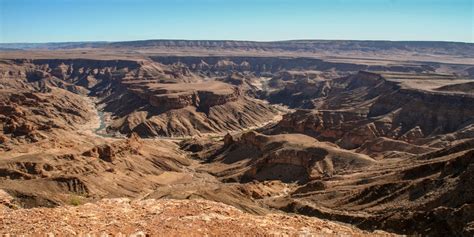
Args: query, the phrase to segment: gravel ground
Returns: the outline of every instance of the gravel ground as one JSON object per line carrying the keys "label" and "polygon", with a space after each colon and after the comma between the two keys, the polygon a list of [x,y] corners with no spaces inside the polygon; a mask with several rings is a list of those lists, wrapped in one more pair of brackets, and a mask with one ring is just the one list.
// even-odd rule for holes
{"label": "gravel ground", "polygon": [[389,236],[384,232],[371,233],[362,231],[354,227],[309,217],[295,215],[273,214],[258,216],[245,213],[231,206],[206,200],[156,200],[152,199],[133,201],[125,198],[121,199],[105,199],[94,204],[90,203],[79,206],[65,206],[54,208],[13,209],[2,207],[0,221],[0,235],[19,235],[68,236],[72,235],[81,236],[218,236],[356,236]]}

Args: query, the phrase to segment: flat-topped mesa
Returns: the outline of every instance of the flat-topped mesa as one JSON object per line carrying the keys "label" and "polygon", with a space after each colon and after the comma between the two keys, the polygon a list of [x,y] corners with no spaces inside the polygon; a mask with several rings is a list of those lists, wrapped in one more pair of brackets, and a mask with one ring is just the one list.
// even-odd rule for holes
{"label": "flat-topped mesa", "polygon": [[194,93],[180,93],[178,94],[170,94],[156,95],[152,95],[150,96],[148,101],[152,106],[166,110],[185,108],[184,107],[195,105],[196,97]]}
{"label": "flat-topped mesa", "polygon": [[236,101],[239,97],[240,96],[240,92],[237,87],[233,87],[233,92],[228,94],[217,94],[211,91],[199,91],[197,92],[198,98],[198,108],[202,111],[208,111],[210,107],[216,106],[218,105],[222,105],[232,101]]}
{"label": "flat-topped mesa", "polygon": [[131,84],[129,90],[143,99],[149,102],[149,104],[162,110],[168,111],[167,110],[184,108],[189,106],[193,106],[197,108],[201,111],[207,112],[210,107],[224,104],[228,102],[235,101],[240,97],[240,90],[236,87],[225,83],[214,81],[209,82],[189,83],[176,83],[162,84],[158,83],[138,84]]}

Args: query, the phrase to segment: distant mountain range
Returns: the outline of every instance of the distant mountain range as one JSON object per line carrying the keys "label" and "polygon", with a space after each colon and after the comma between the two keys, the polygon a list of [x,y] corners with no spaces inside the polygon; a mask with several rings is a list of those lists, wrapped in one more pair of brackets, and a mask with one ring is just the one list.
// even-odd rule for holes
{"label": "distant mountain range", "polygon": [[108,42],[101,41],[93,42],[68,42],[46,43],[4,43],[0,44],[0,50],[10,50],[14,49],[29,50],[35,50],[39,49],[46,50],[62,50],[88,48],[109,48],[113,49],[130,48],[181,48],[185,47],[211,49],[246,50],[281,51],[299,51],[312,52],[327,51],[334,52],[353,51],[355,50],[363,52],[388,51],[395,51],[399,52],[408,51],[412,53],[417,52],[425,54],[442,55],[452,55],[472,57],[474,54],[474,43],[452,42],[428,41],[366,41],[344,40],[296,40],[267,42],[245,41],[219,40],[142,40],[140,41]]}
{"label": "distant mountain range", "polygon": [[94,48],[107,46],[108,42],[102,42],[96,41],[98,42],[65,42],[43,43],[0,43],[0,50],[9,49],[20,49],[24,50],[33,49],[47,49],[52,50],[63,49],[86,48],[90,48],[90,47]]}

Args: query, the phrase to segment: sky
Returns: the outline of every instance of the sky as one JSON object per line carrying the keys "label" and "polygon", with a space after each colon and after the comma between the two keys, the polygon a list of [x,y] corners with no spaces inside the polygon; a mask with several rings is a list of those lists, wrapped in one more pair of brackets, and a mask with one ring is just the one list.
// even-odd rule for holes
{"label": "sky", "polygon": [[113,41],[156,39],[223,40],[237,40],[270,41],[300,39],[390,40],[445,41],[474,42],[474,0],[0,0],[0,43],[39,42]]}

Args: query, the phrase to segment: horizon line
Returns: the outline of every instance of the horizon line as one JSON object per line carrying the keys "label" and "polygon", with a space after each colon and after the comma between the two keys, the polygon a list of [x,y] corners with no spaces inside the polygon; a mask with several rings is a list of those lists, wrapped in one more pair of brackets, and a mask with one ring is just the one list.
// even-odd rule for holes
{"label": "horizon line", "polygon": [[474,44],[474,41],[462,41],[440,40],[400,40],[378,39],[295,39],[273,40],[248,40],[226,39],[197,39],[159,38],[154,38],[152,39],[145,39],[123,40],[114,41],[104,40],[96,40],[74,41],[59,41],[37,42],[0,42],[0,44],[49,44],[72,43],[112,43],[150,41],[217,41],[245,42],[268,43],[286,42],[309,41],[358,41],[362,42],[366,41],[370,42],[429,42],[452,43],[459,43]]}

